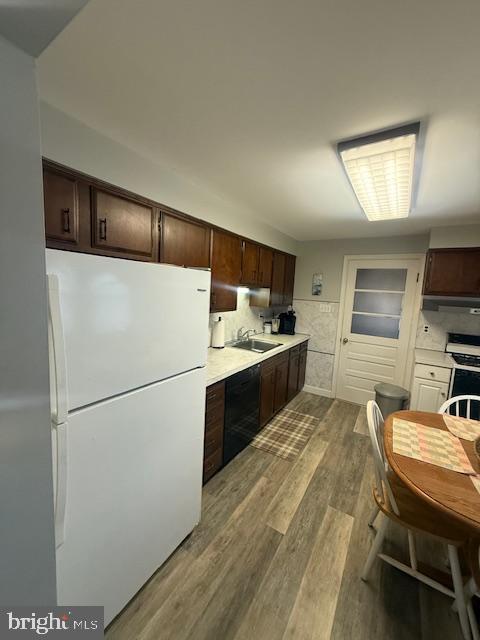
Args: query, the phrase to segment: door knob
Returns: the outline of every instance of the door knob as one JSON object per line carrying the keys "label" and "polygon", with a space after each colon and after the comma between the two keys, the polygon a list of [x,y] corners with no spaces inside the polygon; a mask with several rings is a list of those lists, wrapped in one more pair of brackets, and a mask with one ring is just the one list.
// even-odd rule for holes
{"label": "door knob", "polygon": [[344,343],[342,344],[347,344],[348,342],[348,338],[343,338],[342,342]]}

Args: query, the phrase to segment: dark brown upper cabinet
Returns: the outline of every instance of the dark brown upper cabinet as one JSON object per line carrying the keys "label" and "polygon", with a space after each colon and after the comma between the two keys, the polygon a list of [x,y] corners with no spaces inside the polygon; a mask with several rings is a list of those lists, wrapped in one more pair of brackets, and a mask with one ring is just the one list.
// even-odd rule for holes
{"label": "dark brown upper cabinet", "polygon": [[289,305],[293,304],[293,295],[294,287],[295,271],[296,257],[288,254],[285,259],[285,275],[284,286],[283,305]]}
{"label": "dark brown upper cabinet", "polygon": [[236,310],[237,304],[237,289],[241,280],[242,254],[242,241],[239,237],[232,234],[215,229],[213,229],[212,234],[211,263],[212,276],[211,293],[211,311],[227,311]]}
{"label": "dark brown upper cabinet", "polygon": [[449,249],[432,249],[428,251],[423,293],[427,295],[450,296],[480,296],[480,247],[475,248]]}
{"label": "dark brown upper cabinet", "polygon": [[274,252],[271,289],[270,302],[272,306],[279,306],[284,304],[285,267],[286,265],[286,255],[279,252]]}
{"label": "dark brown upper cabinet", "polygon": [[90,216],[90,192],[88,183],[75,175],[71,174],[44,162],[43,173],[44,207],[46,242],[47,247],[75,251],[91,251]]}
{"label": "dark brown upper cabinet", "polygon": [[107,253],[140,260],[151,261],[156,260],[155,243],[156,213],[154,208],[110,191],[92,187],[92,243],[93,247]]}
{"label": "dark brown upper cabinet", "polygon": [[43,176],[45,227],[47,239],[69,244],[78,245],[79,241],[79,203],[78,180],[44,168]]}
{"label": "dark brown upper cabinet", "polygon": [[242,245],[242,273],[241,284],[249,286],[258,286],[259,266],[259,246],[253,242],[243,241]]}
{"label": "dark brown upper cabinet", "polygon": [[258,286],[270,288],[272,283],[273,252],[272,250],[266,247],[260,246],[259,251],[258,276]]}
{"label": "dark brown upper cabinet", "polygon": [[162,229],[161,240],[160,261],[166,263],[189,267],[206,268],[210,267],[210,239],[211,231],[209,227],[199,222],[185,219],[166,213],[162,213]]}

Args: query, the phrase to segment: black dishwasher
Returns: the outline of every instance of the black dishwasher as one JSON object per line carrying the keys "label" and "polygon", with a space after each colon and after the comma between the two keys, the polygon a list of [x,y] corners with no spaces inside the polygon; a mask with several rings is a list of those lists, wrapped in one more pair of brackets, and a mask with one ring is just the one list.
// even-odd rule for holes
{"label": "black dishwasher", "polygon": [[256,365],[227,378],[225,389],[225,421],[224,436],[223,463],[226,464],[248,445],[258,432],[259,428],[259,405],[260,383],[260,366]]}

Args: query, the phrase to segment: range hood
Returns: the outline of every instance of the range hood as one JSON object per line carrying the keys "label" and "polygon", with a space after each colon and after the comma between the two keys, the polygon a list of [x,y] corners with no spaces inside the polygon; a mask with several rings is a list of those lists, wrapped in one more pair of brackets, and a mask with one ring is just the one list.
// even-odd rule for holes
{"label": "range hood", "polygon": [[451,313],[473,315],[478,315],[480,319],[480,298],[452,297],[430,296],[423,296],[422,310],[446,312]]}

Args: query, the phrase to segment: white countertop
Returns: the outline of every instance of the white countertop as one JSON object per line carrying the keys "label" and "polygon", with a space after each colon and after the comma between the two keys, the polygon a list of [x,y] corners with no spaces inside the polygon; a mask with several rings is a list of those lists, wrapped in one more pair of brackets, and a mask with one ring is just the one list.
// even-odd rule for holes
{"label": "white countertop", "polygon": [[252,352],[226,345],[223,349],[218,349],[210,347],[208,351],[206,372],[207,382],[207,386],[226,378],[253,365],[257,364],[290,348],[308,340],[310,336],[306,334],[287,335],[283,334],[274,335],[268,334],[258,334],[253,337],[263,341],[279,343],[282,345],[261,354]]}
{"label": "white countertop", "polygon": [[443,367],[451,369],[455,366],[455,362],[451,355],[447,353],[439,351],[426,349],[415,349],[415,364],[422,364]]}

